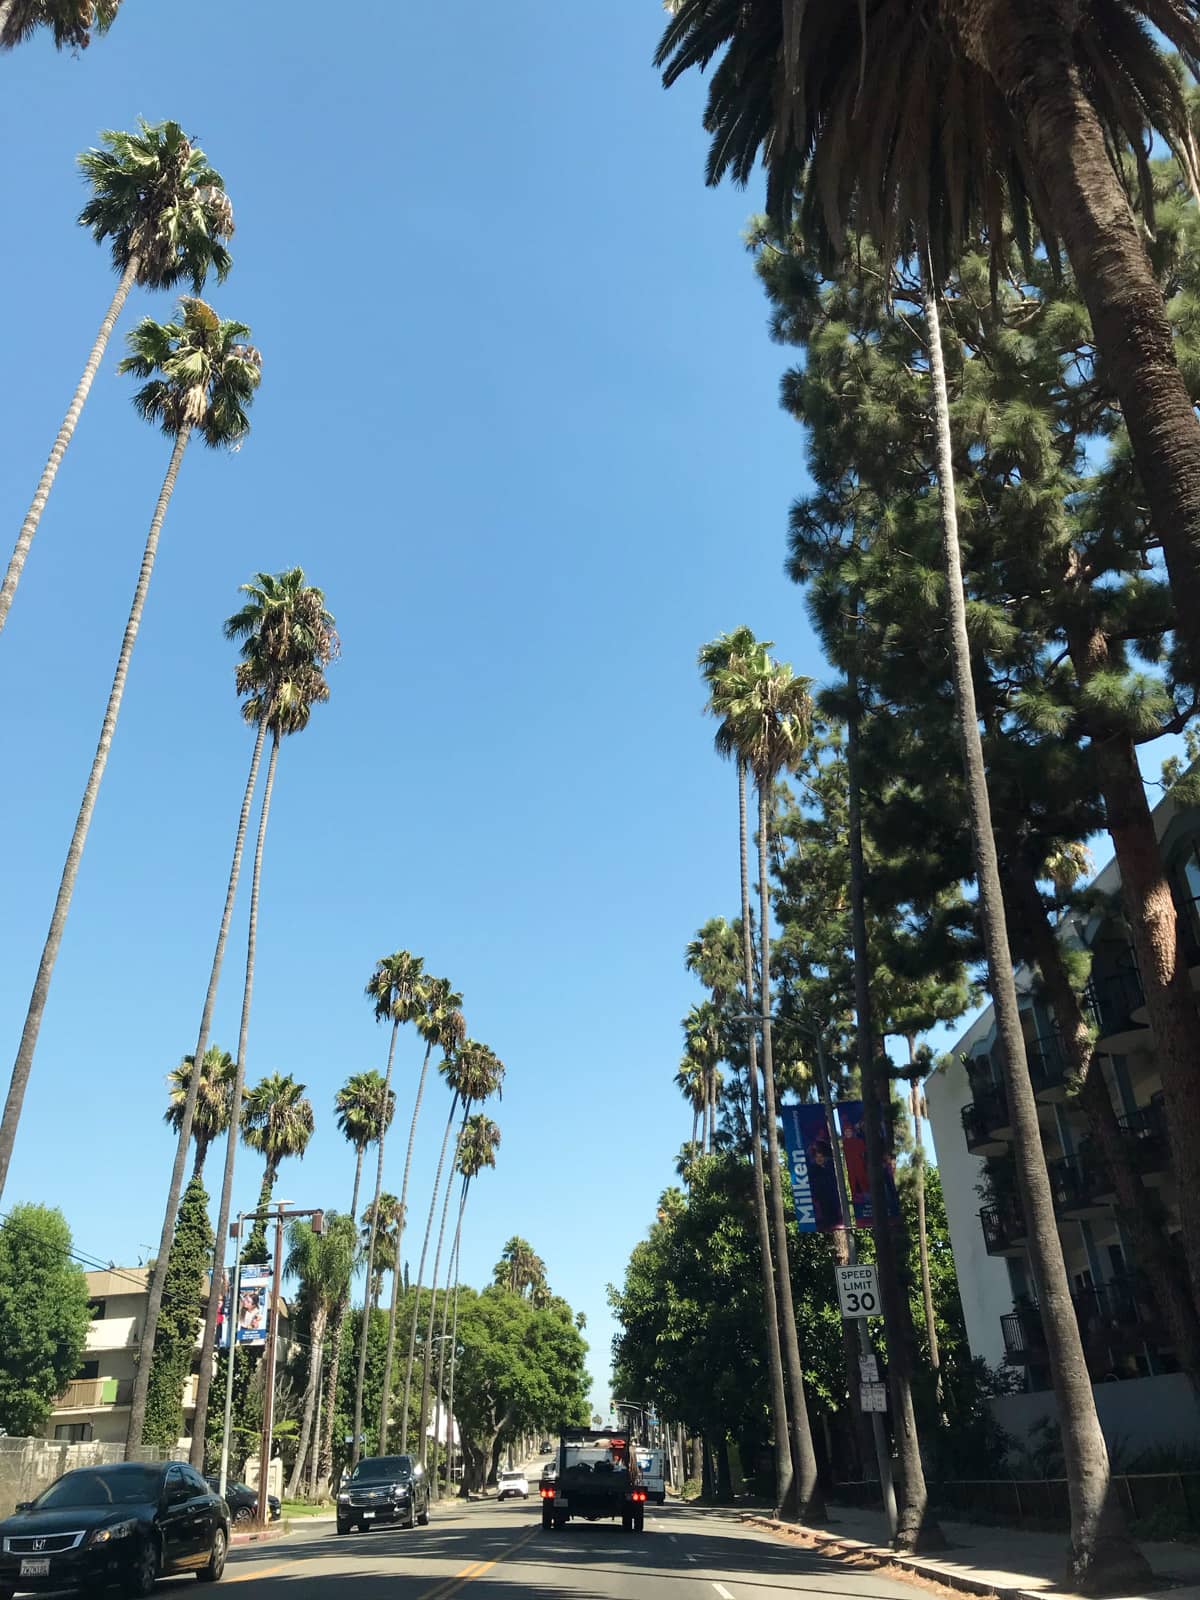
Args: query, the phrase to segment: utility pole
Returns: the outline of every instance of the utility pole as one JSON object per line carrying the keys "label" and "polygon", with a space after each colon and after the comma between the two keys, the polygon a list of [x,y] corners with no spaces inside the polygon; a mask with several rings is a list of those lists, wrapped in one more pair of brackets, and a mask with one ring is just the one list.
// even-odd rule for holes
{"label": "utility pole", "polygon": [[[840,1135],[837,1125],[831,1096],[822,1034],[818,1028],[814,1033],[817,1055],[817,1072],[820,1096],[825,1111],[834,1158],[834,1168],[842,1214],[845,1223],[850,1264],[857,1262],[857,1250],[851,1205],[847,1192]],[[881,1414],[873,1411],[870,1415],[881,1489],[891,1534],[895,1535],[899,1523],[890,1451]],[[865,1318],[856,1318],[860,1351],[863,1356],[874,1356]]]}

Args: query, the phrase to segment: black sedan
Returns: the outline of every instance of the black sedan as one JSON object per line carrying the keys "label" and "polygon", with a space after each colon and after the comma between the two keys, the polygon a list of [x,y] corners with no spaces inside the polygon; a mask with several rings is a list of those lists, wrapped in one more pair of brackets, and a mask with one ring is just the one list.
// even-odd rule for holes
{"label": "black sedan", "polygon": [[[233,1521],[238,1524],[250,1523],[257,1518],[258,1498],[256,1490],[239,1481],[227,1480],[224,1498]],[[270,1522],[281,1519],[281,1507],[279,1499],[268,1493],[268,1510]],[[219,1493],[219,1476],[210,1474],[206,1480],[213,1493]]]}
{"label": "black sedan", "polygon": [[228,1510],[195,1470],[183,1463],[126,1463],[73,1470],[56,1480],[34,1501],[20,1504],[14,1515],[0,1522],[0,1600],[11,1600],[16,1591],[98,1590],[116,1584],[133,1600],[149,1595],[160,1576],[191,1572],[205,1583],[220,1580],[225,1566],[229,1534]]}
{"label": "black sedan", "polygon": [[399,1523],[410,1528],[429,1523],[429,1485],[422,1465],[407,1454],[363,1458],[340,1486],[337,1499],[337,1532],[344,1535],[356,1526],[365,1529],[380,1523]]}

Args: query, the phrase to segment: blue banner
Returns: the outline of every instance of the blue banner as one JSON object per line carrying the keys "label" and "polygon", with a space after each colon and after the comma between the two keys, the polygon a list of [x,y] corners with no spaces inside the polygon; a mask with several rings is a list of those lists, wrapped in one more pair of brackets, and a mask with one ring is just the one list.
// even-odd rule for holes
{"label": "blue banner", "polygon": [[781,1112],[798,1227],[805,1232],[830,1231],[844,1226],[834,1162],[835,1158],[824,1106],[810,1105],[784,1106]]}

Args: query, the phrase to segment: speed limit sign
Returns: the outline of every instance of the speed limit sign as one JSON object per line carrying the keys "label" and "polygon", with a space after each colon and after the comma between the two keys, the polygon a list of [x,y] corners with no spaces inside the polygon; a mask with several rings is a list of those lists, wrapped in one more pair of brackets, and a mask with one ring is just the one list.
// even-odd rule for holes
{"label": "speed limit sign", "polygon": [[843,1318],[860,1318],[882,1315],[875,1264],[861,1264],[835,1267],[838,1296]]}

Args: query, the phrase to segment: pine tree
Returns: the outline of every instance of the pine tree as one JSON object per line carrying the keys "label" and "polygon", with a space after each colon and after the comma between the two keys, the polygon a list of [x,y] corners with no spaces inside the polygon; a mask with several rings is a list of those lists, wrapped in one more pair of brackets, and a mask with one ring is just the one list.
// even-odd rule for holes
{"label": "pine tree", "polygon": [[168,1448],[176,1445],[184,1433],[183,1394],[190,1372],[200,1324],[206,1273],[214,1241],[208,1217],[208,1198],[201,1181],[193,1177],[182,1197],[164,1282],[163,1300],[154,1342],[145,1420],[142,1437],[143,1443]]}

